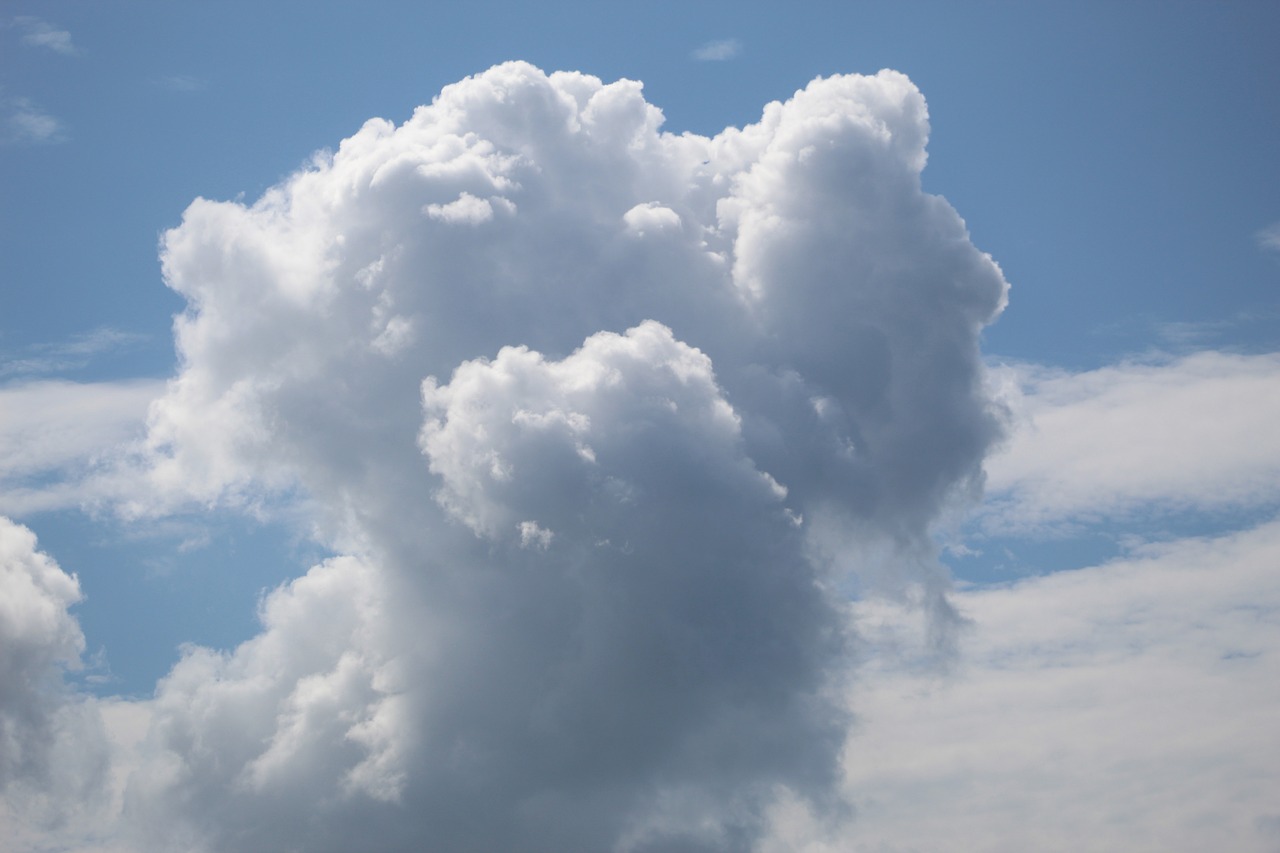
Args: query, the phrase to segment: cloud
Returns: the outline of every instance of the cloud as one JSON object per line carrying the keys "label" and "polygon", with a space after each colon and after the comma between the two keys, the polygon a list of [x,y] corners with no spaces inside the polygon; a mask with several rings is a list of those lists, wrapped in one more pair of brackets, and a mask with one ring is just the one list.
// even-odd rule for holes
{"label": "cloud", "polygon": [[189,75],[175,74],[161,77],[156,80],[156,84],[169,91],[179,93],[190,93],[200,91],[206,88],[208,84],[204,79]]}
{"label": "cloud", "polygon": [[4,357],[0,362],[0,377],[63,372],[88,366],[93,357],[132,345],[144,340],[145,336],[106,327],[101,327],[62,342],[36,344],[26,348],[25,354],[17,357]]}
{"label": "cloud", "polygon": [[119,511],[139,517],[204,506],[295,506],[333,556],[263,600],[261,633],[228,653],[190,646],[158,687],[124,803],[123,822],[135,848],[369,850],[446,849],[742,850],[761,838],[779,792],[819,814],[834,813],[853,642],[843,590],[852,583],[920,605],[945,622],[947,585],[930,533],[940,512],[977,494],[983,456],[1002,434],[977,351],[980,331],[1002,309],[1007,285],[993,260],[973,247],[957,212],[919,187],[929,126],[923,97],[897,72],[819,79],[752,125],[710,138],[666,133],[639,85],[509,63],[449,86],[399,128],[378,118],[250,205],[197,199],[161,243],[164,280],[188,302],[174,326],[181,370],[148,409],[146,438],[117,472]]}
{"label": "cloud", "polygon": [[20,16],[14,19],[14,23],[23,33],[22,39],[25,44],[37,47],[45,48],[66,56],[74,56],[80,54],[78,48],[73,44],[71,34],[33,16]]}
{"label": "cloud", "polygon": [[[1280,698],[1280,523],[1273,520],[1250,530],[1218,538],[1181,540],[1153,546],[1115,563],[957,594],[956,606],[973,620],[957,670],[947,678],[901,666],[901,658],[882,657],[863,671],[851,702],[861,719],[846,748],[843,790],[855,809],[855,820],[833,828],[808,819],[801,808],[779,810],[774,850],[1090,849],[1192,851],[1215,849],[1273,851],[1280,777],[1272,758],[1280,748],[1280,736],[1270,720]],[[860,606],[868,642],[909,649],[911,632],[891,607],[868,602]]]}
{"label": "cloud", "polygon": [[1263,249],[1273,251],[1280,251],[1280,223],[1273,223],[1273,224],[1259,231],[1257,235],[1257,239],[1259,244]]}
{"label": "cloud", "polygon": [[710,41],[697,48],[691,54],[694,59],[701,61],[724,61],[736,58],[742,53],[743,47],[739,40],[731,38]]}
{"label": "cloud", "polygon": [[58,508],[72,507],[103,500],[112,493],[115,461],[127,455],[127,446],[143,436],[148,405],[164,391],[164,381],[148,380],[95,383],[76,383],[59,380],[39,380],[0,386],[0,513],[18,516]]}
{"label": "cloud", "polygon": [[1149,511],[1215,510],[1272,505],[1280,498],[1280,440],[1273,426],[1280,417],[1280,354],[1246,355],[1206,351],[1179,358],[1125,363],[1076,374],[1025,365],[996,371],[1017,424],[1007,447],[988,461],[989,495],[984,521],[991,529],[1025,532]]}
{"label": "cloud", "polygon": [[60,120],[44,111],[27,98],[0,98],[0,114],[4,127],[3,142],[7,144],[52,144],[66,141],[67,137],[65,127]]}
{"label": "cloud", "polygon": [[31,531],[0,516],[0,586],[5,592],[0,604],[0,789],[7,803],[19,805],[24,823],[47,825],[59,823],[66,812],[94,799],[102,786],[108,763],[107,745],[94,707],[74,697],[62,680],[65,669],[78,667],[85,642],[78,623],[67,609],[82,598],[77,579],[63,572],[53,560],[36,549],[36,540]]}

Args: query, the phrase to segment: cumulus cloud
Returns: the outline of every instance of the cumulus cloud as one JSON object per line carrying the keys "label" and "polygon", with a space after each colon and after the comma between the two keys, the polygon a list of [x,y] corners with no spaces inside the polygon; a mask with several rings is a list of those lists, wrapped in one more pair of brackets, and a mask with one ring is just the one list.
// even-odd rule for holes
{"label": "cumulus cloud", "polygon": [[868,642],[899,651],[869,663],[850,701],[861,719],[846,748],[843,789],[856,811],[856,819],[833,830],[792,804],[778,810],[772,851],[1091,849],[1183,851],[1217,850],[1274,851],[1280,775],[1272,758],[1280,748],[1280,735],[1270,720],[1280,700],[1280,522],[1272,521],[1250,530],[1210,539],[1187,539],[1147,546],[1130,557],[1095,567],[958,593],[955,603],[972,621],[960,665],[945,679],[901,665],[910,655],[912,632],[895,609],[874,601],[858,604]]}
{"label": "cumulus cloud", "polygon": [[693,58],[700,61],[725,61],[735,58],[742,53],[743,47],[739,40],[731,38],[710,41],[695,49],[692,54]]}
{"label": "cumulus cloud", "polygon": [[740,850],[760,840],[779,793],[816,814],[833,814],[853,644],[845,594],[851,581],[948,618],[947,583],[929,533],[940,511],[977,493],[983,456],[1002,430],[983,380],[977,337],[1004,305],[1006,285],[996,264],[972,245],[958,213],[919,184],[929,126],[923,96],[897,72],[819,79],[748,126],[710,138],[661,132],[662,113],[644,100],[640,85],[510,63],[447,87],[401,126],[377,119],[251,204],[197,199],[161,243],[164,280],[188,302],[174,325],[181,369],[147,411],[147,435],[121,477],[122,512],[153,515],[192,505],[252,506],[303,499],[317,540],[336,555],[264,599],[261,634],[228,653],[190,647],[158,688],[123,809],[137,849],[480,850]]}
{"label": "cumulus cloud", "polygon": [[0,516],[0,620],[0,790],[6,802],[19,804],[24,824],[50,825],[62,821],[66,812],[96,797],[107,771],[107,747],[96,709],[72,696],[62,677],[67,669],[78,667],[85,642],[78,623],[67,609],[81,599],[78,581],[36,548],[36,537],[26,528]]}
{"label": "cumulus cloud", "polygon": [[1024,532],[1144,511],[1210,510],[1273,505],[1280,497],[1280,437],[1274,427],[1280,415],[1280,354],[1244,355],[1206,351],[1181,358],[1127,363],[1075,374],[1031,366],[1011,367],[996,373],[1017,426],[1007,447],[988,461],[990,495],[984,520],[992,529]]}

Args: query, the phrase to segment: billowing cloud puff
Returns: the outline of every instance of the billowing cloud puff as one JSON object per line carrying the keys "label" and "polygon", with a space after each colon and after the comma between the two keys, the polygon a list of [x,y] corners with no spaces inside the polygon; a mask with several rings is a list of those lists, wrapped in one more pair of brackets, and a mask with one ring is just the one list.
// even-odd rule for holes
{"label": "billowing cloud puff", "polygon": [[28,529],[0,516],[0,682],[0,790],[7,800],[22,803],[24,814],[39,821],[58,821],[65,807],[93,795],[106,769],[106,743],[96,713],[72,697],[64,681],[65,669],[79,666],[84,640],[79,625],[67,609],[82,597],[76,577],[66,574],[51,558],[36,549],[36,538]]}
{"label": "billowing cloud puff", "polygon": [[887,550],[911,557],[861,577],[890,592],[921,588],[936,605],[946,589],[931,559],[930,525],[947,502],[973,492],[999,427],[981,380],[977,334],[1003,306],[1006,286],[995,263],[973,247],[955,210],[919,187],[928,129],[924,98],[896,72],[817,80],[750,126],[707,137],[668,134],[638,85],[510,63],[448,87],[400,127],[377,119],[251,205],[197,200],[161,244],[165,280],[189,302],[176,327],[181,370],[153,406],[131,513],[161,512],[187,502],[250,505],[304,498],[318,539],[339,554],[265,600],[262,634],[228,654],[190,648],[156,693],[153,722],[125,809],[153,849],[721,850],[750,848],[780,790],[821,810],[832,790],[847,721],[840,691],[851,655],[841,580]]}

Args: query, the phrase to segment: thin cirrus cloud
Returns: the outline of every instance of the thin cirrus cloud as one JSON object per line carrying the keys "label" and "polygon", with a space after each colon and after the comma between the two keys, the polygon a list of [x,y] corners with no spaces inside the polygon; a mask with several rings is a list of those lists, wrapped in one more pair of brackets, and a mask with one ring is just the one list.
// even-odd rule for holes
{"label": "thin cirrus cloud", "polygon": [[449,86],[401,127],[377,119],[252,204],[196,200],[161,243],[164,280],[188,302],[174,329],[182,367],[147,411],[147,435],[121,464],[117,509],[136,516],[209,505],[257,506],[302,495],[319,543],[336,555],[265,598],[260,633],[227,653],[188,646],[149,704],[150,732],[133,755],[120,821],[135,849],[316,850],[503,849],[738,850],[762,840],[780,797],[819,814],[832,811],[849,717],[843,697],[854,637],[839,590],[862,550],[905,554],[874,586],[916,592],[939,621],[949,618],[930,531],[940,512],[977,491],[983,458],[1003,430],[977,354],[980,330],[1003,309],[1007,284],[947,202],[920,189],[929,126],[923,96],[897,72],[818,79],[751,125],[712,137],[664,134],[639,85],[509,63]]}

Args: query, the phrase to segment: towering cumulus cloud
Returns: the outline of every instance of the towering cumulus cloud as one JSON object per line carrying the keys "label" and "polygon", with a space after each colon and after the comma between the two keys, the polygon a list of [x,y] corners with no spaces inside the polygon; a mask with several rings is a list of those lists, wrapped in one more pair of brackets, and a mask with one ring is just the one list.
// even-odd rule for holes
{"label": "towering cumulus cloud", "polygon": [[262,633],[228,654],[190,648],[157,690],[153,721],[124,809],[152,849],[366,851],[744,850],[762,834],[769,806],[782,795],[828,809],[847,722],[842,695],[854,643],[845,604],[853,587],[918,598],[946,610],[928,531],[944,504],[977,488],[982,457],[1000,432],[979,376],[978,332],[1003,306],[1006,286],[996,264],[972,246],[956,211],[919,187],[928,128],[924,98],[897,73],[818,79],[751,125],[709,138],[661,133],[662,114],[643,99],[640,85],[508,63],[448,87],[400,127],[378,119],[249,206],[197,200],[161,245],[165,280],[189,302],[176,328],[181,370],[151,411],[141,514],[191,502],[237,506],[302,500],[332,558],[264,600]]}

